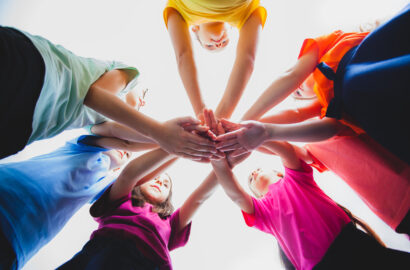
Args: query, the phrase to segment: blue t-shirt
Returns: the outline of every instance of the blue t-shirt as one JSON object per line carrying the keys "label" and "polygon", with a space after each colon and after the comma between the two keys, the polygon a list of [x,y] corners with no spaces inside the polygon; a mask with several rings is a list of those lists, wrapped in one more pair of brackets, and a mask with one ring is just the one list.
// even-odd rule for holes
{"label": "blue t-shirt", "polygon": [[21,268],[39,249],[50,241],[63,228],[66,223],[83,205],[92,200],[114,181],[106,176],[110,168],[110,158],[103,154],[106,149],[86,145],[81,143],[84,136],[80,138],[67,142],[65,146],[51,153],[36,157],[26,161],[0,164],[0,228],[8,239],[16,254],[17,260],[17,267]]}

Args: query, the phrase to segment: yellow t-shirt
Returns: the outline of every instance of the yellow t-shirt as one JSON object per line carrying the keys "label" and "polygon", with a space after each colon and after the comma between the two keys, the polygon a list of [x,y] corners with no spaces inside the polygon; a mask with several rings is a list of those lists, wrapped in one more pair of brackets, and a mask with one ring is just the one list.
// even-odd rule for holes
{"label": "yellow t-shirt", "polygon": [[240,29],[244,24],[253,12],[259,12],[262,22],[262,27],[264,26],[267,15],[266,9],[260,5],[260,0],[169,0],[163,12],[164,21],[167,26],[169,11],[172,8],[179,12],[188,25],[198,25],[203,23],[219,21],[227,22],[231,25]]}

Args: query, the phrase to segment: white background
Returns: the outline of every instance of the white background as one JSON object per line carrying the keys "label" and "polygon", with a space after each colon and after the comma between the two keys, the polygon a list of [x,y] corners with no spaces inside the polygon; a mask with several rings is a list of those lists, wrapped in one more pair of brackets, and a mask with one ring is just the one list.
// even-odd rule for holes
{"label": "white background", "polygon": [[[150,0],[118,0],[114,1],[92,0],[32,0],[0,0],[0,24],[15,27],[47,38],[53,42],[64,46],[79,55],[103,59],[116,59],[135,66],[140,70],[143,83],[149,90],[143,112],[161,121],[179,116],[193,115],[191,106],[177,72],[174,53],[162,17],[162,10],[166,1]],[[293,0],[281,1],[262,1],[268,12],[268,17],[260,41],[255,70],[233,117],[236,121],[269,84],[276,77],[295,61],[304,38],[325,34],[337,29],[354,30],[361,24],[394,14],[409,2],[404,0],[343,0]],[[245,226],[240,212],[220,188],[195,217],[190,240],[186,247],[171,252],[175,270],[199,269],[225,269],[230,270],[253,269],[282,269],[274,237]],[[88,214],[88,204],[73,217],[60,234],[27,263],[23,270],[54,269],[69,259],[80,250],[97,225]],[[233,28],[231,45],[221,53],[204,52],[195,41],[195,50],[201,87],[207,106],[214,109],[221,97],[235,56],[235,46],[238,34]],[[368,222],[390,247],[410,251],[410,245],[406,237],[397,234],[374,215],[345,183],[331,173],[315,173],[315,178],[328,195]],[[174,205],[179,206],[189,194],[210,171],[210,165],[180,160],[168,170],[174,182]],[[60,146],[68,139],[81,133],[77,130],[64,133],[50,140],[33,143],[22,152],[8,160],[19,160],[50,151]],[[249,172],[256,167],[282,168],[277,158],[256,153],[234,170],[241,182],[245,183]],[[289,101],[282,106],[296,106],[297,102]]]}

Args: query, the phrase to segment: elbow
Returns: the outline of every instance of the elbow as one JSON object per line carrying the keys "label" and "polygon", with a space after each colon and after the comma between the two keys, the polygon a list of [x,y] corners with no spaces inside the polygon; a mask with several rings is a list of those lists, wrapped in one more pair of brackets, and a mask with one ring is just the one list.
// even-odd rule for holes
{"label": "elbow", "polygon": [[192,59],[193,62],[193,54],[192,49],[191,49],[187,47],[180,50],[180,51],[176,53],[176,61],[178,66],[182,66],[185,63],[191,59]]}

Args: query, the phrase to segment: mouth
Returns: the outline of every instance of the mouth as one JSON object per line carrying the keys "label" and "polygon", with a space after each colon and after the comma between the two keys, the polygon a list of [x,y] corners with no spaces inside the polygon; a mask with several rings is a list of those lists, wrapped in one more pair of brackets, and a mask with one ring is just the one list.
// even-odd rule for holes
{"label": "mouth", "polygon": [[160,193],[160,188],[158,186],[152,185],[151,186],[151,187],[156,188]]}

